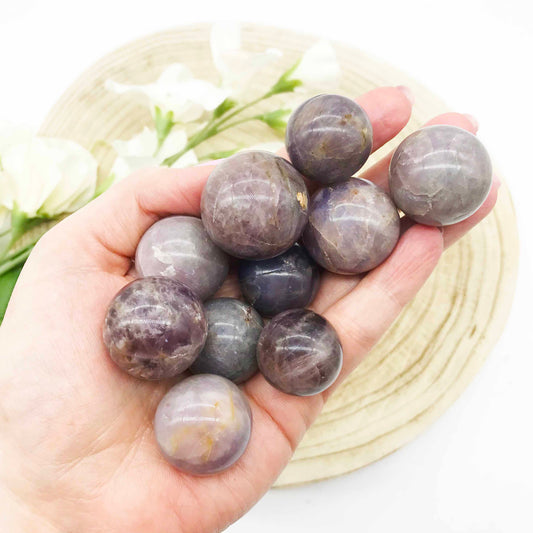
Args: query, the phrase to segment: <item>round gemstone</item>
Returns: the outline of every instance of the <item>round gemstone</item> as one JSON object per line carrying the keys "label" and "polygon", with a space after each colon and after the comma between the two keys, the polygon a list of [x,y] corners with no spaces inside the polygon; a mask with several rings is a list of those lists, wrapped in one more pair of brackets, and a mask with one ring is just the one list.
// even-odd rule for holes
{"label": "round gemstone", "polygon": [[187,286],[173,279],[161,277],[149,277],[135,280],[120,291],[110,304],[105,319],[103,338],[112,359],[120,368],[135,377],[151,380],[158,380],[172,377],[186,370],[196,358],[204,346],[207,335],[207,323],[200,300]]}
{"label": "round gemstone", "polygon": [[292,163],[303,175],[322,184],[331,184],[348,179],[363,166],[371,153],[373,138],[372,125],[364,110],[353,100],[340,95],[319,95],[301,104],[292,114],[287,125],[286,138],[287,150]]}
{"label": "round gemstone", "polygon": [[260,261],[241,261],[239,268],[239,280],[242,293],[246,300],[263,316],[273,316],[288,309],[301,308],[306,306],[313,300],[319,285],[319,268],[301,244],[297,244],[277,257]]}
{"label": "round gemstone", "polygon": [[234,156],[217,165],[210,175],[203,192],[201,203],[202,219],[207,232],[215,243],[230,254],[236,257],[250,259],[263,259],[279,255],[292,246],[300,236],[307,220],[308,193],[303,178],[295,168],[285,160],[270,153],[258,151],[249,151]]}
{"label": "round gemstone", "polygon": [[342,366],[342,348],[333,326],[323,317],[309,310],[297,309],[286,311],[276,316],[265,326],[259,340],[257,354],[260,371],[273,386],[286,393],[301,396],[314,395],[327,389],[336,379]]}
{"label": "round gemstone", "polygon": [[319,264],[328,270],[342,274],[359,274],[373,269],[385,260],[395,247],[400,235],[400,221],[398,211],[387,194],[373,183],[357,178],[353,178],[320,190],[312,197],[308,224],[304,232],[303,241],[308,252]]}
{"label": "round gemstone", "polygon": [[435,226],[444,226],[457,223],[469,217],[482,205],[490,190],[492,182],[492,167],[488,152],[479,140],[472,134],[460,128],[447,125],[437,125],[424,128],[408,136],[398,147],[394,153],[390,166],[389,183],[392,197],[397,206],[408,216],[418,223]]}
{"label": "round gemstone", "polygon": [[222,284],[228,273],[229,263],[227,255],[211,241],[200,219],[188,216],[172,216],[161,220],[152,225],[145,233],[141,239],[137,248],[135,260],[136,269],[140,276],[161,276],[170,277],[182,282],[190,288],[203,300],[213,295]]}
{"label": "round gemstone", "polygon": [[247,399],[237,386],[221,376],[202,374],[187,378],[170,389],[162,399],[155,414],[154,427],[156,439],[161,450],[166,459],[177,468],[185,472],[198,475],[212,474],[227,469],[236,462],[245,450],[250,437],[252,422],[251,410]]}
{"label": "round gemstone", "polygon": [[208,333],[206,343],[203,350],[189,369],[195,374],[206,373],[220,375],[236,383],[244,382],[257,372],[256,348],[259,336],[263,327],[263,320],[256,310],[252,306],[234,298],[218,298],[206,302],[204,306],[208,324]]}

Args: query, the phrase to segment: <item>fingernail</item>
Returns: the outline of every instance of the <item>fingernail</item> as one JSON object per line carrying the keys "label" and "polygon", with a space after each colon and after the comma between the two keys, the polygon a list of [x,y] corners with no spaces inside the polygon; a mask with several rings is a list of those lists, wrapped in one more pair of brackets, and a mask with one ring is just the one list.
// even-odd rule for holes
{"label": "fingernail", "polygon": [[473,115],[465,113],[464,116],[472,125],[475,131],[477,132],[479,128],[479,124],[477,120]]}
{"label": "fingernail", "polygon": [[500,178],[498,175],[494,175],[493,178],[493,186],[498,190],[502,183]]}
{"label": "fingernail", "polygon": [[412,91],[409,87],[402,85],[395,87],[402,92],[412,105],[414,104],[415,99],[414,95]]}

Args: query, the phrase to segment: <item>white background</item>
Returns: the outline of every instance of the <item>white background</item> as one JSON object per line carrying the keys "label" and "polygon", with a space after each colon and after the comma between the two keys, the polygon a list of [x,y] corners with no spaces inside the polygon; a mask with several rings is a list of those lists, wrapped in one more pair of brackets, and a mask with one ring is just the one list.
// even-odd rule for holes
{"label": "white background", "polygon": [[312,32],[359,47],[405,70],[441,96],[458,111],[474,114],[480,122],[480,137],[487,144],[512,189],[518,214],[522,247],[519,283],[514,307],[504,335],[469,388],[444,416],[414,442],[379,462],[350,475],[297,489],[271,491],[253,510],[228,530],[232,533],[352,531],[368,533],[394,531],[416,533],[462,532],[466,533],[533,532],[533,518],[529,511],[533,497],[532,424],[533,391],[532,230],[533,173],[530,161],[533,152],[531,67],[533,58],[533,29],[530,0],[485,1],[451,0],[435,2],[409,0],[300,2],[276,1],[138,1],[92,0],[85,2],[69,0],[0,0],[0,117],[37,126],[58,97],[79,74],[101,56],[133,38],[181,24],[222,19],[240,19]]}

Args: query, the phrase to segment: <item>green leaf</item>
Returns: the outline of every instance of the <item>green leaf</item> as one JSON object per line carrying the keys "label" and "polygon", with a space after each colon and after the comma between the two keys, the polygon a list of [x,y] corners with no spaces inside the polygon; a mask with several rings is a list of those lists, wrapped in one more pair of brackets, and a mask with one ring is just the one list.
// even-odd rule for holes
{"label": "green leaf", "polygon": [[162,146],[172,128],[175,124],[173,120],[173,111],[168,111],[165,115],[157,105],[155,108],[155,117],[154,119],[158,142],[158,150]]}
{"label": "green leaf", "polygon": [[292,109],[279,109],[274,111],[265,113],[258,116],[258,119],[264,122],[273,129],[281,132],[285,131],[287,126],[287,122],[286,118],[290,115]]}
{"label": "green leaf", "polygon": [[97,187],[94,196],[94,198],[96,198],[105,192],[113,183],[115,179],[115,174],[111,174],[105,178],[101,181],[100,182]]}
{"label": "green leaf", "polygon": [[222,151],[212,152],[201,157],[200,160],[203,161],[209,161],[227,158],[235,154],[240,148],[236,148],[234,149],[226,150]]}
{"label": "green leaf", "polygon": [[303,85],[303,81],[296,79],[290,78],[298,66],[301,60],[297,61],[297,62],[281,75],[277,82],[273,85],[268,94],[272,95],[289,92],[293,92],[296,87]]}
{"label": "green leaf", "polygon": [[24,265],[22,264],[10,270],[1,275],[0,276],[0,325],[3,320],[10,298],[17,280]]}
{"label": "green leaf", "polygon": [[216,119],[220,118],[223,115],[228,111],[232,109],[236,106],[237,106],[238,102],[230,98],[226,98],[213,112],[213,118]]}
{"label": "green leaf", "polygon": [[46,221],[51,220],[56,217],[51,217],[44,214],[38,213],[39,216],[35,217],[28,217],[27,214],[19,210],[18,206],[15,203],[11,215],[11,244],[13,244],[25,233],[35,227]]}

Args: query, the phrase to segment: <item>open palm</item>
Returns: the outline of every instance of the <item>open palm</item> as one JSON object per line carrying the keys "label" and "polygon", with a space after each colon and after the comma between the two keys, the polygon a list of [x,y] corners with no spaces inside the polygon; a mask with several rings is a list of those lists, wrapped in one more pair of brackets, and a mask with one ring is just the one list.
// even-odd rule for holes
{"label": "open palm", "polygon": [[[153,435],[152,422],[157,403],[173,382],[142,382],[123,373],[110,361],[102,341],[102,325],[108,302],[132,277],[128,274],[136,246],[143,232],[159,218],[173,214],[199,215],[201,191],[212,167],[206,166],[183,170],[159,169],[144,171],[113,187],[107,193],[55,227],[41,240],[23,270],[0,331],[0,489],[0,531],[50,531],[154,533],[220,531],[248,510],[276,479],[334,387],[320,395],[305,398],[289,396],[272,388],[259,374],[243,386],[252,406],[254,426],[249,446],[240,460],[228,470],[208,477],[196,477],[176,471],[160,455]],[[331,321],[339,333],[346,359],[336,387],[378,340],[434,269],[443,249],[471,228],[489,212],[496,201],[497,183],[485,203],[469,220],[443,230],[419,225],[405,226],[400,242],[386,262],[365,277],[325,275],[312,307]],[[358,99],[369,115],[374,129],[374,150],[396,135],[409,119],[412,104],[398,88],[379,88]],[[362,175],[386,188],[389,158],[384,159]],[[452,124],[475,132],[475,126],[463,115],[451,113],[435,118],[432,123]]]}

